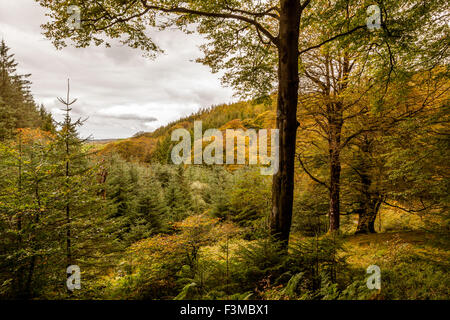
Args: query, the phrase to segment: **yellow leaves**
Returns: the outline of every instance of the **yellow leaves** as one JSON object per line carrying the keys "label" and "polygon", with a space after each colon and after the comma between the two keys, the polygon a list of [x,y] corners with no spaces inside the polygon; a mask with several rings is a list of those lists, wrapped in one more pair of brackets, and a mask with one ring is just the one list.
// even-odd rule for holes
{"label": "yellow leaves", "polygon": [[181,121],[174,125],[173,126],[171,131],[177,129],[186,129],[188,130],[192,125],[192,123],[187,121]]}
{"label": "yellow leaves", "polygon": [[196,215],[188,217],[184,220],[183,221],[174,223],[174,226],[182,230],[185,230],[189,228],[194,228],[209,227],[215,225],[219,220],[220,219],[216,218],[209,217],[205,215]]}
{"label": "yellow leaves", "polygon": [[183,221],[174,223],[173,226],[179,233],[168,235],[159,234],[152,237],[135,243],[129,248],[129,252],[135,260],[141,263],[156,263],[162,259],[179,258],[183,256],[193,247],[199,247],[210,243],[224,237],[225,233],[233,234],[237,232],[233,226],[225,224],[218,228],[214,228],[218,225],[219,219],[210,217],[205,215],[195,215],[187,218]]}
{"label": "yellow leaves", "polygon": [[231,222],[222,222],[224,223],[216,224],[212,231],[211,231],[214,236],[215,240],[219,241],[225,239],[234,237],[238,234],[244,230]]}
{"label": "yellow leaves", "polygon": [[157,139],[152,138],[145,136],[139,136],[141,137],[132,138],[117,142],[107,144],[99,153],[103,155],[111,154],[116,152],[120,154],[123,158],[127,160],[131,160],[135,159],[144,162],[148,160],[155,148],[157,144]]}
{"label": "yellow leaves", "polygon": [[156,267],[154,265],[165,261],[169,262],[175,259],[179,259],[184,255],[186,244],[183,239],[178,235],[163,235],[159,234],[151,238],[142,240],[132,245],[128,250],[133,266],[137,267],[144,264],[146,268]]}
{"label": "yellow leaves", "polygon": [[163,235],[159,234],[154,237],[142,240],[134,244],[130,247],[129,251],[133,253],[140,254],[145,252],[150,253],[156,253],[159,251],[165,251],[169,253],[177,248],[180,244],[179,237],[176,235]]}
{"label": "yellow leaves", "polygon": [[[168,140],[170,146],[170,137],[173,130],[180,129],[192,130],[194,125],[194,121],[203,121],[205,127],[220,129],[224,134],[225,139],[225,129],[241,129],[244,131],[247,129],[271,129],[276,127],[276,116],[275,112],[276,104],[273,102],[270,106],[262,104],[254,104],[248,100],[235,103],[216,106],[201,110],[197,113],[158,129],[151,133],[146,133],[140,136],[120,141],[107,144],[99,153],[105,155],[117,152],[126,160],[136,160],[144,162],[148,162],[152,155],[156,152],[167,152],[166,145],[158,149],[158,144],[165,144]],[[203,141],[203,148],[212,141]]]}
{"label": "yellow leaves", "polygon": [[18,139],[20,139],[22,144],[30,144],[37,143],[48,144],[54,136],[50,133],[42,130],[38,128],[19,128],[18,130],[17,128],[18,135]]}
{"label": "yellow leaves", "polygon": [[237,129],[241,129],[245,130],[246,129],[242,123],[241,119],[235,119],[228,122],[221,127],[220,130],[232,129],[237,130]]}

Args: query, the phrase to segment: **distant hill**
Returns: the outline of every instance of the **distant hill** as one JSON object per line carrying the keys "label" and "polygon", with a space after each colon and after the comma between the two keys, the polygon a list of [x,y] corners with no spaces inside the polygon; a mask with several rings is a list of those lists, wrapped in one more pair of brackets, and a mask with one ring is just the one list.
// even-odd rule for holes
{"label": "distant hill", "polygon": [[101,154],[117,153],[127,160],[148,163],[152,162],[167,163],[170,156],[170,151],[173,145],[171,138],[171,132],[175,129],[180,128],[184,128],[190,131],[193,137],[193,131],[194,121],[202,121],[203,131],[214,128],[221,130],[232,129],[252,129],[275,128],[276,112],[275,114],[276,106],[273,98],[271,104],[255,104],[250,101],[244,101],[231,104],[225,104],[202,109],[197,112],[161,127],[150,133],[143,133],[131,138],[110,142],[102,149]]}
{"label": "distant hill", "polygon": [[98,145],[102,145],[121,140],[124,140],[122,139],[91,139],[86,142],[89,144]]}

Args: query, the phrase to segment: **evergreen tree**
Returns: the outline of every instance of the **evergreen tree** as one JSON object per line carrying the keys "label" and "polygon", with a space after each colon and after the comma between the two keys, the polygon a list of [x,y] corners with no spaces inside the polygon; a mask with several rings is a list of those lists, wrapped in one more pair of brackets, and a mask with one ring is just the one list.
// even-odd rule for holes
{"label": "evergreen tree", "polygon": [[40,128],[45,131],[53,133],[57,132],[56,131],[54,121],[50,112],[46,111],[45,107],[42,104],[39,109],[40,121]]}
{"label": "evergreen tree", "polygon": [[137,207],[132,219],[133,223],[128,238],[133,240],[133,242],[141,239],[150,237],[154,234],[165,231],[164,220],[166,218],[167,210],[164,200],[161,187],[158,181],[153,177],[144,177],[145,180],[140,188],[137,200]]}
{"label": "evergreen tree", "polygon": [[31,82],[27,79],[32,75],[28,74],[21,75],[16,72],[17,63],[14,58],[14,54],[9,53],[10,49],[3,39],[0,43],[0,141],[10,138],[15,134],[15,129],[29,127],[37,127],[40,123],[39,113],[30,91],[30,86]]}
{"label": "evergreen tree", "polygon": [[67,95],[65,99],[57,98],[64,106],[65,117],[63,121],[59,123],[60,129],[56,132],[55,143],[55,160],[57,167],[57,177],[56,182],[58,187],[57,196],[54,202],[55,209],[58,213],[62,223],[59,229],[61,238],[61,244],[64,248],[66,267],[75,264],[91,271],[84,270],[87,274],[99,272],[100,268],[88,268],[101,264],[101,256],[106,253],[101,251],[102,246],[108,246],[106,235],[102,231],[105,227],[105,217],[102,203],[99,196],[99,187],[96,183],[96,166],[91,165],[89,159],[89,149],[84,146],[84,141],[79,138],[77,128],[82,125],[84,121],[80,119],[73,121],[71,117],[71,107],[77,100],[70,100],[70,86],[68,81]]}
{"label": "evergreen tree", "polygon": [[183,166],[178,166],[175,175],[172,177],[166,190],[165,196],[166,204],[168,208],[168,217],[170,221],[180,221],[189,216],[192,210],[192,200],[190,188],[185,179],[184,174],[184,170]]}
{"label": "evergreen tree", "polygon": [[52,284],[48,276],[59,262],[59,242],[55,231],[58,219],[56,212],[51,208],[57,189],[55,185],[55,165],[53,156],[54,144],[50,135],[38,129],[20,129],[16,135],[15,141],[5,145],[0,145],[0,174],[2,178],[0,182],[0,218],[0,245],[2,254],[0,266],[0,280],[3,284],[0,295],[13,298],[30,298],[43,294],[44,288]]}

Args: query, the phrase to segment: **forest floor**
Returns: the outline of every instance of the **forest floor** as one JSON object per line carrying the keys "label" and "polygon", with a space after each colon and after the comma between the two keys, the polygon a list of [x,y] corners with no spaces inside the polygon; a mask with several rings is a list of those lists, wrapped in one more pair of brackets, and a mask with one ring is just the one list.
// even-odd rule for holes
{"label": "forest floor", "polygon": [[387,232],[383,233],[351,235],[345,237],[345,241],[344,248],[348,257],[347,262],[356,267],[366,268],[376,260],[382,259],[386,255],[391,255],[395,253],[394,251],[401,248],[411,254],[415,254],[431,262],[429,263],[444,264],[449,263],[450,259],[450,252],[448,246],[448,239],[441,239],[438,234],[425,231],[417,231],[409,231]]}
{"label": "forest floor", "polygon": [[[346,217],[345,227],[340,238],[342,248],[337,255],[346,263],[338,271],[344,283],[354,282],[350,279],[360,279],[360,291],[347,297],[351,299],[385,299],[389,300],[406,299],[418,299],[422,300],[433,299],[450,299],[450,234],[445,227],[436,228],[446,224],[437,216],[425,219],[420,216],[387,209],[383,211],[382,222],[377,219],[376,224],[376,234],[354,234],[357,220],[352,217]],[[361,289],[365,287],[365,283],[369,276],[366,272],[367,268],[373,264],[380,268],[382,290],[366,295]],[[297,242],[303,238],[300,234],[294,232],[292,239]]]}

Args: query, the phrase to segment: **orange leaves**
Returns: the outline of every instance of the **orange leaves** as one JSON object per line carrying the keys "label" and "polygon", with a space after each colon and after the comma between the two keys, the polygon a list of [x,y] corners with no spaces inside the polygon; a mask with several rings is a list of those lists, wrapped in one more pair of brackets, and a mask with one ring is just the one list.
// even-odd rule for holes
{"label": "orange leaves", "polygon": [[209,217],[205,215],[196,215],[188,217],[184,220],[183,221],[174,223],[174,226],[179,229],[183,230],[185,233],[188,229],[195,228],[206,228],[211,227],[216,224],[219,220],[220,219],[216,218]]}
{"label": "orange leaves", "polygon": [[52,139],[55,136],[50,133],[51,132],[44,131],[38,128],[19,128],[17,130],[20,140],[21,138],[21,143],[27,144],[40,143],[46,144],[50,143]]}
{"label": "orange leaves", "polygon": [[241,228],[234,224],[230,222],[222,222],[224,223],[216,224],[212,231],[214,235],[215,240],[220,241],[221,241],[228,238],[232,238],[234,237],[242,231],[242,228]]}
{"label": "orange leaves", "polygon": [[240,231],[231,224],[220,224],[218,218],[214,218],[204,215],[195,215],[189,217],[182,221],[173,224],[174,229],[178,231],[178,233],[167,235],[159,234],[147,239],[142,240],[132,245],[129,250],[135,259],[152,263],[153,262],[157,263],[162,259],[179,258],[184,256],[194,248],[198,248],[202,246],[207,245],[224,238],[226,235],[230,236]]}
{"label": "orange leaves", "polygon": [[163,235],[159,234],[151,238],[142,240],[134,244],[130,248],[130,252],[139,256],[152,256],[155,258],[162,257],[168,255],[173,254],[180,250],[183,244],[177,235]]}
{"label": "orange leaves", "polygon": [[222,130],[231,129],[238,130],[236,129],[241,129],[245,130],[246,129],[243,125],[241,119],[235,119],[225,123],[220,129]]}
{"label": "orange leaves", "polygon": [[149,160],[152,153],[155,149],[157,143],[156,139],[143,136],[133,138],[113,143],[108,144],[102,149],[101,154],[107,154],[116,152],[120,154],[124,159],[129,160],[137,160],[142,162],[146,162]]}

